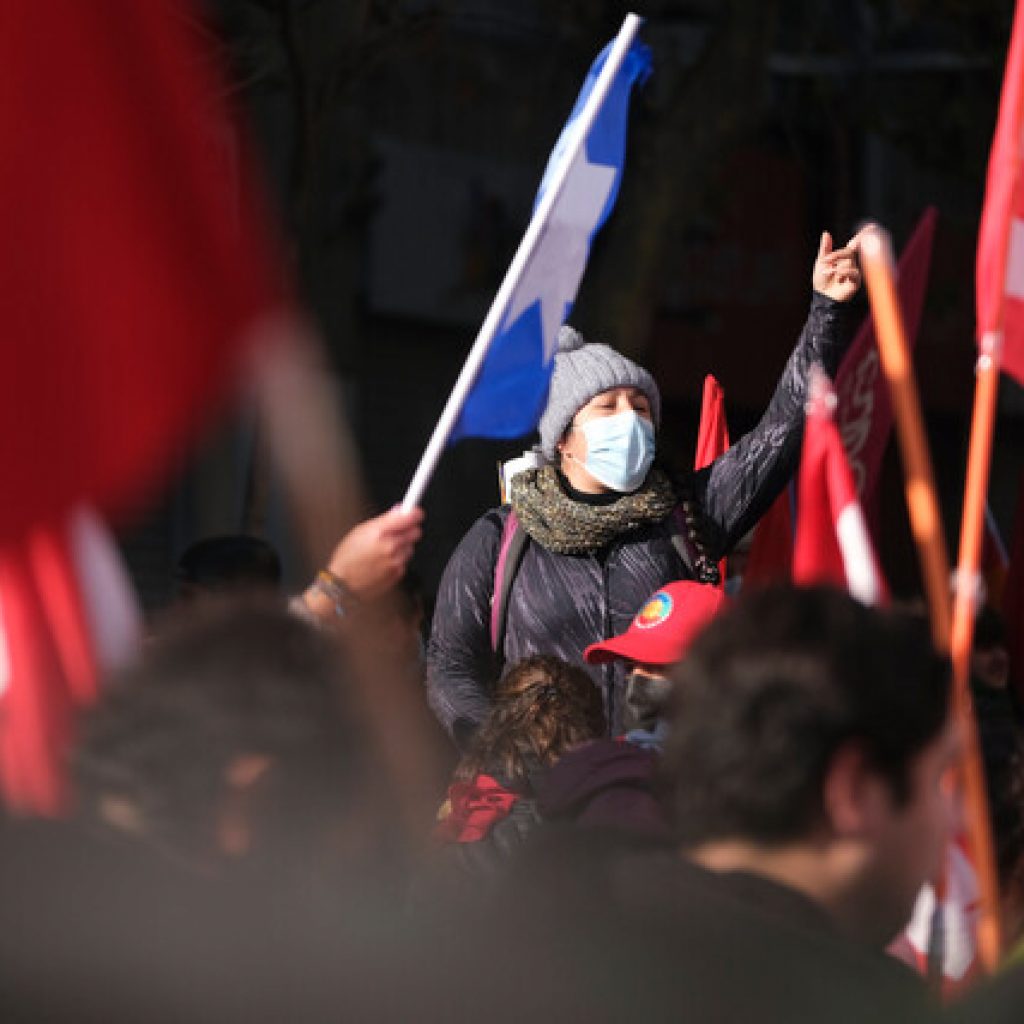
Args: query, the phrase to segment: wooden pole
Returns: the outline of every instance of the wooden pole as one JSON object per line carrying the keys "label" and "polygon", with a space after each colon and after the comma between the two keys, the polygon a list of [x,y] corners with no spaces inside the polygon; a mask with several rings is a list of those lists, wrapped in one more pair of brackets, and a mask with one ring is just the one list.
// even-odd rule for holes
{"label": "wooden pole", "polygon": [[[949,569],[924,426],[894,284],[892,249],[888,233],[874,226],[862,234],[861,257],[883,368],[890,386],[898,434],[905,467],[906,493],[913,535],[917,543],[930,610],[933,638],[937,649],[952,656],[954,671],[953,712],[960,728],[963,745],[960,773],[965,812],[965,824],[982,899],[977,932],[981,961],[990,972],[997,966],[1001,947],[998,884],[979,743],[968,684],[981,537],[991,442],[996,379],[982,374],[979,360],[979,394],[991,395],[990,409],[976,404],[967,489],[972,502],[970,537],[965,528],[956,590],[957,614],[954,620],[949,581]],[[973,508],[980,494],[980,506]]]}
{"label": "wooden pole", "polygon": [[918,549],[930,613],[935,646],[944,653],[949,653],[951,613],[950,573],[925,430],[894,281],[892,249],[888,234],[875,225],[863,232],[861,238],[861,259],[871,307],[876,324],[876,334],[882,366],[889,384],[897,430],[905,469],[905,490],[912,531]]}
{"label": "wooden pole", "polygon": [[[1002,934],[994,847],[987,804],[987,795],[969,686],[974,627],[982,587],[980,569],[987,492],[998,390],[1000,338],[988,334],[983,340],[976,370],[976,388],[967,467],[952,621],[952,659],[954,675],[954,701],[961,721],[970,722],[972,728],[964,730],[964,742],[968,745],[963,762],[968,828],[981,885],[982,909],[978,925],[979,950],[985,965],[991,972],[999,962],[1002,946]],[[982,815],[981,821],[971,820]]]}

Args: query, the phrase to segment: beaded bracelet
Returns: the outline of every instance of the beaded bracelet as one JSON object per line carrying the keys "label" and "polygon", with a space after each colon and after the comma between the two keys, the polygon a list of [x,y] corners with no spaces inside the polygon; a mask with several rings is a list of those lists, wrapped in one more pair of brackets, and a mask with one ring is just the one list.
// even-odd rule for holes
{"label": "beaded bracelet", "polygon": [[328,569],[321,569],[317,574],[313,582],[312,586],[331,601],[334,606],[335,615],[339,618],[343,618],[357,601],[343,580]]}

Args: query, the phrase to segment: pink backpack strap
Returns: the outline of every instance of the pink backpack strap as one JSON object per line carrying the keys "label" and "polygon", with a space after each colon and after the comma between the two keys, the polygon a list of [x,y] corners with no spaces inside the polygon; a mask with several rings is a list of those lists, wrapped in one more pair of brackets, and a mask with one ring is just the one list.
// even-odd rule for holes
{"label": "pink backpack strap", "polygon": [[506,628],[508,600],[514,578],[519,566],[528,537],[526,531],[522,529],[514,511],[510,510],[501,534],[494,576],[494,586],[491,601],[490,632],[491,646],[494,652],[500,654],[503,646]]}

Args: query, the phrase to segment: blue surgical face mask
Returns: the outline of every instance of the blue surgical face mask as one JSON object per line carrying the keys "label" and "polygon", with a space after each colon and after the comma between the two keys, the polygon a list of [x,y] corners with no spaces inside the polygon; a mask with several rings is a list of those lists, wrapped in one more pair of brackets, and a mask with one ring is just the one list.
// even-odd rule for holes
{"label": "blue surgical face mask", "polygon": [[643,483],[653,462],[655,451],[655,436],[652,424],[631,410],[611,416],[592,419],[580,427],[586,439],[587,453],[584,466],[595,479],[612,490],[624,493],[634,491]]}

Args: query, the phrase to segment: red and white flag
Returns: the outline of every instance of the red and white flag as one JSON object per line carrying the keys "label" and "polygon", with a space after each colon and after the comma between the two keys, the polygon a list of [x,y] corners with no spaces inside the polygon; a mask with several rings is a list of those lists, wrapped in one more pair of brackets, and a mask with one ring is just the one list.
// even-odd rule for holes
{"label": "red and white flag", "polygon": [[98,543],[97,523],[71,511],[85,504],[115,515],[149,495],[236,386],[254,341],[286,334],[267,326],[288,317],[289,301],[256,188],[248,176],[209,40],[187,0],[106,0],[102,4],[57,0],[4,5],[0,38],[0,222],[4,244],[0,260],[0,479],[0,787],[9,803],[20,810],[58,812],[67,798],[63,767],[77,709],[93,698],[99,672],[129,648],[139,620],[112,549]]}
{"label": "red and white flag", "polygon": [[[941,972],[941,988],[946,998],[958,995],[984,974],[978,952],[976,933],[980,908],[980,889],[976,872],[968,854],[966,839],[962,836],[947,846],[944,867],[941,899],[933,883],[926,884],[919,894],[906,928],[888,948],[891,953],[923,975]],[[933,966],[928,959],[940,953],[941,957]]]}
{"label": "red and white flag", "polygon": [[744,587],[762,586],[789,581],[792,575],[793,545],[794,540],[793,487],[790,483],[755,526],[743,579]]}
{"label": "red and white flag", "polygon": [[834,420],[836,396],[825,373],[815,366],[812,375],[798,483],[797,520],[793,562],[793,581],[798,584],[828,583],[846,589],[863,604],[873,605],[883,603],[887,598],[887,592],[873,548],[839,431]]}
{"label": "red and white flag", "polygon": [[[892,431],[893,413],[888,384],[881,371],[873,318],[869,314],[862,324],[836,375],[835,386],[838,404],[835,416],[861,503],[870,516],[875,503],[882,460]],[[916,225],[899,258],[897,269],[897,290],[909,348],[913,349],[919,329],[929,276],[931,257],[938,214],[934,207],[928,207]]]}
{"label": "red and white flag", "polygon": [[67,807],[68,793],[64,764],[77,712],[95,699],[100,676],[125,664],[135,654],[142,635],[142,619],[137,600],[112,538],[101,520],[88,508],[78,508],[58,527],[34,527],[22,543],[0,547],[0,793],[6,806],[16,811],[57,815]]}
{"label": "red and white flag", "polygon": [[[869,314],[861,325],[840,367],[835,384],[837,407],[835,416],[861,505],[870,521],[877,500],[877,488],[883,456],[892,431],[893,415],[888,386],[881,372],[873,319]],[[792,492],[788,489],[776,501],[755,528],[744,576],[744,584],[765,584],[791,579],[794,525]],[[897,287],[909,344],[913,346],[917,337],[927,288],[935,231],[938,215],[935,208],[927,207],[901,253],[897,269]]]}
{"label": "red and white flag", "polygon": [[[705,377],[702,396],[702,404],[695,455],[694,469],[699,470],[709,465],[730,447],[730,441],[724,402],[724,389],[713,375],[709,374]],[[727,560],[723,559],[719,564],[721,586],[725,587]]]}
{"label": "red and white flag", "polygon": [[1021,154],[1024,149],[1024,2],[1018,0],[1004,75],[999,113],[989,159],[985,196],[978,241],[976,272],[977,340],[984,349],[986,336],[1003,339],[1001,367],[1024,386],[1024,185],[1021,172]]}
{"label": "red and white flag", "polygon": [[105,0],[102,4],[57,0],[4,5],[0,43],[0,228],[4,243],[0,260],[0,462],[4,499],[0,504],[0,544],[16,540],[45,520],[53,524],[80,502],[89,502],[106,514],[123,511],[160,482],[231,390],[252,336],[286,301],[255,188],[246,173],[209,41],[191,4],[182,0]]}
{"label": "red and white flag", "polygon": [[[869,605],[885,604],[888,593],[871,542],[838,429],[834,421],[835,396],[825,375],[818,369],[813,374],[799,478],[798,516],[793,575],[795,583],[829,583],[847,589],[852,596]],[[933,945],[942,958],[938,963],[946,990],[953,990],[975,978],[978,968],[975,928],[978,911],[978,878],[961,842],[950,843],[940,897],[934,885],[923,886],[908,926],[892,946],[890,951],[924,973],[929,969],[928,959]]]}
{"label": "red and white flag", "polygon": [[730,447],[729,433],[724,403],[724,389],[713,375],[707,374],[704,380],[702,402],[694,464],[694,469],[699,470],[707,466]]}

